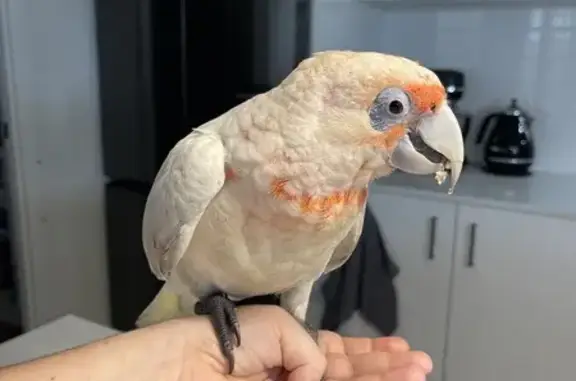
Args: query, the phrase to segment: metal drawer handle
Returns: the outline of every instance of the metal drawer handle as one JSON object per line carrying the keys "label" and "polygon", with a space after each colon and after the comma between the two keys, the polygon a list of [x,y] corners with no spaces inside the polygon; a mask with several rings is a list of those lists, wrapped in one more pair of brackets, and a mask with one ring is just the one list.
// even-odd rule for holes
{"label": "metal drawer handle", "polygon": [[434,260],[435,256],[436,231],[437,221],[438,221],[438,217],[434,216],[430,218],[429,246],[428,255],[428,259],[430,260]]}
{"label": "metal drawer handle", "polygon": [[472,268],[470,267],[474,267],[475,263],[475,246],[476,236],[477,224],[475,223],[471,223],[470,228],[470,232],[469,243],[468,252],[467,267]]}

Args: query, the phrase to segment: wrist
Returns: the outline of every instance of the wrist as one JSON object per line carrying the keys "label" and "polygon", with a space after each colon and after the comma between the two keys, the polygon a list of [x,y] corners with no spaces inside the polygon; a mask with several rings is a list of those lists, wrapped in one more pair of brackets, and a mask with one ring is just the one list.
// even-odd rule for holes
{"label": "wrist", "polygon": [[204,367],[212,370],[217,369],[226,368],[226,361],[222,356],[218,342],[216,338],[214,330],[208,318],[199,316],[195,316],[176,319],[162,323],[164,329],[170,332],[168,336],[177,337],[180,341],[178,345],[181,345],[183,357],[183,363],[194,363],[194,368],[199,367]]}

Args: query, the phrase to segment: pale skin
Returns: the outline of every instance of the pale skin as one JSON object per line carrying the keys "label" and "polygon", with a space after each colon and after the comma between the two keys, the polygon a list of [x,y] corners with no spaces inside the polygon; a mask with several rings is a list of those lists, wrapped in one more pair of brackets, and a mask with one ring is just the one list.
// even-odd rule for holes
{"label": "pale skin", "polygon": [[239,308],[238,314],[241,324],[243,345],[235,349],[236,366],[232,375],[227,374],[227,363],[221,352],[209,320],[203,317],[196,317],[172,320],[120,335],[41,359],[0,369],[0,381],[71,381],[83,380],[100,381],[197,381],[245,380],[250,381],[319,381],[323,376],[326,381],[348,380],[363,381],[423,381],[432,368],[431,360],[425,353],[411,350],[403,339],[391,337],[374,339],[360,338],[344,338],[332,332],[320,331],[319,347],[295,320],[286,312],[277,306],[251,306]]}

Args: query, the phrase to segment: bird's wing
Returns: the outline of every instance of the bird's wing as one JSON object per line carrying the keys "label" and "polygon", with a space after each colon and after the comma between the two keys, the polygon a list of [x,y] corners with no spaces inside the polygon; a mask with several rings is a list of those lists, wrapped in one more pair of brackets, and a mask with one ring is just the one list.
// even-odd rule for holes
{"label": "bird's wing", "polygon": [[358,215],[348,234],[345,237],[335,249],[333,255],[328,264],[324,272],[326,274],[341,267],[348,260],[355,250],[362,232],[364,223],[366,208],[366,203],[362,210]]}
{"label": "bird's wing", "polygon": [[157,175],[147,200],[143,218],[142,235],[143,244],[151,270],[158,279],[166,280],[186,251],[196,227],[208,205],[221,189],[225,180],[225,150],[219,135],[209,131],[196,130],[176,144],[167,157]]}

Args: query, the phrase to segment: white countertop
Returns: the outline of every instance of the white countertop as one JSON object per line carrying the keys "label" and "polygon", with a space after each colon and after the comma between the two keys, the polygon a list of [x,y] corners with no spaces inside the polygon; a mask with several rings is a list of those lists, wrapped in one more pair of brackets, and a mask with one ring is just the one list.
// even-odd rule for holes
{"label": "white countertop", "polygon": [[438,186],[432,176],[418,176],[397,172],[388,177],[378,179],[370,188],[372,193],[384,192],[423,197],[431,197],[451,202],[505,209],[548,215],[576,220],[576,202],[573,198],[576,194],[576,175],[570,175],[536,172],[527,177],[512,177],[491,175],[473,167],[466,166],[452,196],[447,194],[448,184]]}
{"label": "white countertop", "polygon": [[32,330],[6,342],[0,344],[0,367],[26,361],[72,348],[118,334],[118,331],[97,324],[72,315],[68,315],[40,327]]}

